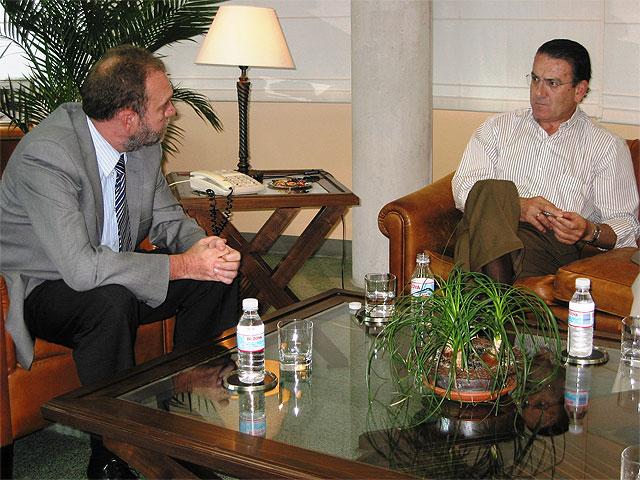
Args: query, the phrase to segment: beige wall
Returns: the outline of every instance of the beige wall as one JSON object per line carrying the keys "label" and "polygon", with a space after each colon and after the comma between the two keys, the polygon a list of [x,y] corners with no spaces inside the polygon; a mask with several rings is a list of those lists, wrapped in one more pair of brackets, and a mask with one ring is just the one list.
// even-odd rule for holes
{"label": "beige wall", "polygon": [[[276,169],[325,169],[347,187],[351,189],[351,104],[295,103],[268,103],[254,102],[249,105],[249,151],[251,167],[259,170]],[[238,115],[236,102],[219,102],[213,106],[224,126],[224,131],[219,133],[203,122],[192,111],[182,109],[178,124],[186,131],[183,144],[178,155],[170,159],[165,166],[165,172],[199,169],[235,169],[238,162]],[[238,212],[233,214],[233,224],[242,232],[256,233],[271,213],[266,212]],[[299,235],[316,213],[318,209],[304,209],[284,233],[288,235]],[[351,211],[345,214],[346,238],[351,240]],[[339,224],[332,233],[330,238],[342,239],[342,229]]]}
{"label": "beige wall", "polygon": [[[351,105],[342,103],[267,103],[255,102],[250,104],[249,119],[250,162],[253,168],[262,169],[299,168],[303,169],[318,168],[329,171],[348,188],[352,188],[351,135]],[[224,125],[225,131],[217,133],[189,110],[182,111],[178,123],[186,131],[183,144],[178,155],[170,159],[165,166],[166,171],[187,171],[195,169],[235,169],[238,159],[238,123],[237,104],[233,102],[219,102],[213,106]],[[457,167],[468,140],[475,129],[491,113],[435,110],[433,114],[433,177],[434,181],[453,171]],[[233,222],[241,232],[256,232],[268,216],[270,212],[239,212],[234,214]],[[290,235],[299,235],[315,214],[314,210],[303,211],[284,233]],[[624,138],[640,138],[640,126],[613,124],[603,124],[608,128]],[[345,216],[346,226],[346,238],[351,239],[351,213]],[[329,238],[342,239],[342,229],[339,225]]]}

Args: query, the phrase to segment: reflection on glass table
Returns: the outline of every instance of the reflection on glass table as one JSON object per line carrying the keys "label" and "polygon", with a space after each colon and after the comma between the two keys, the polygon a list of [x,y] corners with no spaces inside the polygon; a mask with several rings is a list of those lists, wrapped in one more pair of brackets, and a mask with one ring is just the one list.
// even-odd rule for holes
{"label": "reflection on glass table", "polygon": [[[616,478],[619,474],[620,451],[639,439],[638,412],[639,399],[637,378],[619,368],[619,345],[604,342],[611,358],[607,364],[587,369],[589,381],[580,383],[576,389],[565,383],[567,372],[563,366],[555,377],[530,395],[522,409],[507,404],[497,413],[483,404],[472,405],[446,401],[438,415],[432,416],[419,396],[403,401],[398,397],[391,380],[387,352],[376,349],[376,337],[384,327],[363,325],[349,310],[345,302],[310,317],[314,324],[313,364],[311,369],[301,372],[281,372],[278,367],[277,333],[273,327],[266,337],[267,368],[279,376],[278,386],[262,396],[246,397],[224,390],[219,380],[235,363],[235,350],[214,352],[211,360],[128,393],[120,398],[197,419],[254,436],[261,436],[280,442],[425,478],[493,477]],[[375,364],[376,377],[372,377],[369,391],[367,375],[370,354]],[[580,419],[582,431],[568,429]],[[581,418],[577,420],[575,404],[579,404]]]}

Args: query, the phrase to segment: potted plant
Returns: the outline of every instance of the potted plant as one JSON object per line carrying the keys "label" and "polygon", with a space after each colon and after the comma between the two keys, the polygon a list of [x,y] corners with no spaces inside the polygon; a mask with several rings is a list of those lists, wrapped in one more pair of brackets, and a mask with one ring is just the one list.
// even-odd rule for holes
{"label": "potted plant", "polygon": [[[496,407],[502,402],[514,400],[521,401],[531,389],[531,382],[526,382],[535,368],[534,357],[542,349],[552,351],[555,359],[561,350],[561,341],[555,318],[543,300],[526,288],[497,283],[481,273],[466,272],[454,267],[446,280],[439,277],[437,288],[431,297],[417,299],[407,295],[397,297],[394,314],[379,334],[369,362],[369,375],[375,375],[377,362],[372,361],[383,350],[390,360],[392,378],[401,397],[422,396],[425,404],[435,414],[446,399],[464,403],[490,403]],[[556,367],[549,375],[555,375]]]}
{"label": "potted plant", "polygon": [[[83,0],[0,0],[0,4],[4,10],[4,24],[0,23],[0,36],[19,46],[23,51],[30,69],[24,80],[17,81],[6,78],[5,88],[0,89],[0,112],[25,133],[45,118],[62,103],[80,100],[79,89],[90,68],[108,48],[124,44],[131,44],[154,51],[178,41],[191,41],[194,36],[206,33],[217,11],[220,0],[131,0],[127,1]],[[205,95],[174,85],[173,101],[185,103],[217,130],[221,130],[221,124]],[[175,153],[183,131],[174,124],[170,124],[163,145],[165,153]]]}

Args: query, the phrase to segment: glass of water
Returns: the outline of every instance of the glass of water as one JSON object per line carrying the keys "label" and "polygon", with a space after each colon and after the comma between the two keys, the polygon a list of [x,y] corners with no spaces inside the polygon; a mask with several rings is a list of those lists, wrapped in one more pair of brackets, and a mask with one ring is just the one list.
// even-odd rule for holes
{"label": "glass of water", "polygon": [[298,372],[310,370],[312,361],[313,329],[313,322],[308,319],[280,320],[277,325],[279,342],[279,358],[281,371],[294,371]]}
{"label": "glass of water", "polygon": [[631,445],[624,449],[621,455],[621,463],[620,480],[640,480],[640,445]]}
{"label": "glass of water", "polygon": [[621,362],[622,362],[633,367],[640,367],[640,316],[635,315],[623,317],[621,329]]}
{"label": "glass of water", "polygon": [[387,318],[392,316],[394,312],[394,305],[396,293],[396,276],[389,273],[370,273],[365,275],[365,316],[372,318]]}

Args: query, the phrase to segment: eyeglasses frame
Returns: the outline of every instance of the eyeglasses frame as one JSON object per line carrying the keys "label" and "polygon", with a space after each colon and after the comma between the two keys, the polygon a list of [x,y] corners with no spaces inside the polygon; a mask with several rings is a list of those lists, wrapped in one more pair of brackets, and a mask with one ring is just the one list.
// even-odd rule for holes
{"label": "eyeglasses frame", "polygon": [[[558,80],[554,79],[542,79],[540,78],[532,72],[526,75],[527,82],[529,86],[536,85],[542,82],[547,89],[547,90],[552,91],[563,85],[572,84],[574,80],[563,82],[555,83]],[[552,84],[552,82],[556,84]]]}

